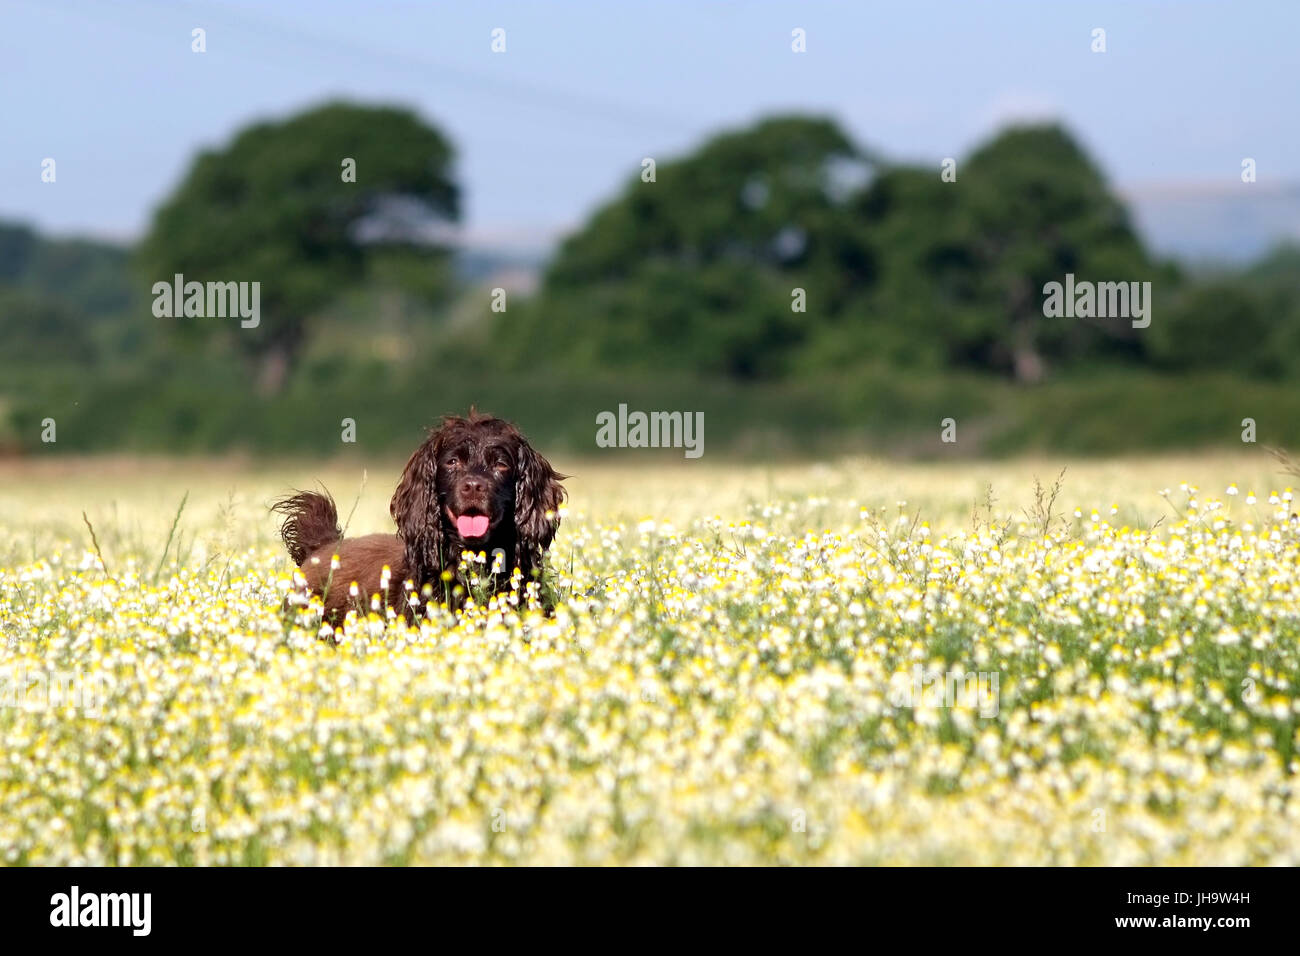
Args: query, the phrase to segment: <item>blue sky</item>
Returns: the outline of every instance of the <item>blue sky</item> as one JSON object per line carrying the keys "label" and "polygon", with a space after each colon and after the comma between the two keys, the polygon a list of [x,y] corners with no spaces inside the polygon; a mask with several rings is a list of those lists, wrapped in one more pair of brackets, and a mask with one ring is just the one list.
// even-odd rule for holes
{"label": "blue sky", "polygon": [[[407,104],[443,129],[457,144],[468,234],[479,242],[530,245],[580,221],[648,157],[664,158],[688,150],[711,132],[744,124],[767,112],[797,110],[833,115],[863,144],[891,157],[935,164],[964,153],[1007,121],[1059,117],[1080,137],[1114,182],[1127,189],[1235,189],[1243,156],[1257,159],[1260,184],[1300,182],[1299,2],[1069,2],[679,2],[348,2],[156,0],[0,0],[0,218],[27,220],[52,233],[134,238],[147,227],[151,210],[177,183],[197,149],[221,144],[253,118],[282,116],[330,97]],[[47,156],[58,161],[58,183],[41,184],[40,163]],[[190,30],[206,29],[208,53],[191,53]],[[808,53],[791,53],[791,29],[806,29]],[[1106,29],[1108,52],[1091,53],[1091,30]],[[491,30],[506,29],[507,53],[491,53]]]}

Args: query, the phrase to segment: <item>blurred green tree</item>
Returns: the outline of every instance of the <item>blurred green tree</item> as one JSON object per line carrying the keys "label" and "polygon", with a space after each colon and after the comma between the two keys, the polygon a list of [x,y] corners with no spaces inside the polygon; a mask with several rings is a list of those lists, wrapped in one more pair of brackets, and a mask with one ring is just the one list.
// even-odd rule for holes
{"label": "blurred green tree", "polygon": [[24,373],[33,374],[36,368],[70,364],[85,367],[97,357],[95,344],[77,313],[60,300],[29,290],[0,285],[0,327],[4,341],[2,365],[6,384]]}
{"label": "blurred green tree", "polygon": [[[715,138],[682,160],[659,164],[653,183],[639,176],[562,246],[545,277],[540,299],[508,322],[517,355],[534,362],[539,354],[563,352],[562,363],[576,368],[715,374],[741,379],[807,378],[825,372],[888,366],[917,369],[968,368],[999,371],[1023,382],[1039,382],[1053,364],[1141,357],[1145,344],[1126,318],[1050,319],[1043,315],[1043,286],[1073,273],[1079,281],[1138,282],[1160,278],[1166,292],[1177,283],[1177,273],[1152,264],[1120,203],[1078,144],[1056,124],[1008,129],[959,164],[957,182],[943,182],[937,169],[881,165],[827,119],[779,117]],[[794,288],[806,290],[807,312],[790,311]]]}
{"label": "blurred green tree", "polygon": [[[596,212],[587,225],[564,243],[547,272],[537,302],[503,320],[517,357],[532,362],[548,354],[574,369],[638,369],[655,373],[722,374],[739,379],[769,379],[786,374],[792,354],[875,273],[871,249],[862,242],[859,228],[842,208],[872,172],[874,165],[832,121],[817,118],[776,117],[743,131],[719,135],[682,160],[658,163],[652,182],[636,174],[619,197]],[[796,311],[797,289],[803,289],[807,311]]]}
{"label": "blurred green tree", "polygon": [[1141,344],[1129,320],[1045,318],[1043,286],[1073,273],[1078,281],[1151,281],[1156,272],[1119,201],[1078,144],[1057,124],[1009,128],[958,165],[957,182],[942,182],[938,171],[899,170],[878,178],[857,204],[863,215],[879,220],[885,280],[879,294],[880,311],[898,310],[915,332],[942,343],[945,364],[1001,371],[1024,383],[1042,380],[1052,361],[1062,364],[1104,354],[1139,353]]}
{"label": "blurred green tree", "polygon": [[1258,347],[1274,356],[1271,365],[1280,374],[1294,375],[1300,372],[1300,242],[1283,242],[1243,274],[1243,281],[1260,292],[1264,314],[1272,321],[1272,329],[1259,340]]}
{"label": "blurred green tree", "polygon": [[1183,372],[1200,368],[1271,378],[1281,377],[1294,363],[1298,341],[1296,323],[1300,316],[1295,301],[1285,303],[1270,295],[1266,289],[1231,275],[1193,285],[1176,300],[1164,321],[1151,324],[1151,351],[1153,359],[1163,367]]}
{"label": "blurred green tree", "polygon": [[[344,290],[379,274],[396,274],[434,298],[445,294],[448,284],[446,224],[459,218],[459,190],[452,177],[453,148],[443,134],[406,109],[330,103],[280,122],[262,122],[242,130],[226,148],[201,153],[180,185],[155,214],[150,231],[138,250],[139,266],[152,284],[182,273],[187,281],[260,281],[261,322],[256,328],[241,328],[239,321],[191,323],[200,335],[219,334],[255,363],[262,392],[277,392],[308,337],[311,321]],[[355,161],[355,181],[345,181],[345,162]]]}
{"label": "blurred green tree", "polygon": [[26,225],[15,223],[0,223],[0,282],[14,281],[24,276],[29,267],[31,258],[38,244],[38,239],[34,231]]}

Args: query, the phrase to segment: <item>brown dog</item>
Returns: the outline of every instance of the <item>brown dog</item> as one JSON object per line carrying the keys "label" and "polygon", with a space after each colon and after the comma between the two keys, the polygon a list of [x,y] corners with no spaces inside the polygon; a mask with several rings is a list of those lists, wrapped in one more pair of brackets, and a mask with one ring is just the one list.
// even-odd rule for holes
{"label": "brown dog", "polygon": [[[368,609],[374,593],[389,606],[415,616],[409,598],[414,592],[421,608],[427,598],[454,608],[461,606],[468,589],[458,570],[462,552],[486,553],[489,570],[498,551],[504,573],[492,575],[493,591],[508,588],[511,570],[519,567],[525,582],[541,577],[544,554],[559,527],[558,510],[565,498],[561,475],[535,450],[512,423],[471,411],[469,418],[447,416],[408,460],[389,507],[399,534],[374,534],[344,540],[334,502],[327,493],[301,492],[274,503],[273,510],[285,516],[280,532],[291,557],[301,569],[310,590],[323,596],[327,620],[340,620],[349,608]],[[350,595],[352,582],[358,584],[359,596]],[[386,582],[381,571],[386,566],[390,572]],[[433,591],[420,596],[427,584]],[[331,568],[336,554],[339,567]]]}

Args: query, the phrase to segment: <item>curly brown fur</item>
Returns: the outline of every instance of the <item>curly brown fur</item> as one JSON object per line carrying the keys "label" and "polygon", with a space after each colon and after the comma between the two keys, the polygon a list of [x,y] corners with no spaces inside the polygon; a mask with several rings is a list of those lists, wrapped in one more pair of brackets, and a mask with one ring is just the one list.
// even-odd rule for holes
{"label": "curly brown fur", "polygon": [[285,516],[279,532],[295,564],[302,565],[309,555],[341,539],[344,535],[338,524],[337,509],[333,500],[327,493],[299,492],[275,502],[271,507],[271,511]]}
{"label": "curly brown fur", "polygon": [[[370,595],[378,593],[392,606],[413,614],[403,583],[411,581],[417,594],[428,584],[435,600],[445,598],[451,607],[460,607],[469,588],[458,572],[462,552],[503,553],[506,573],[491,577],[496,591],[509,588],[509,571],[518,567],[527,583],[542,575],[544,556],[559,526],[559,509],[565,498],[561,475],[528,442],[512,423],[471,410],[469,417],[446,416],[408,460],[389,506],[399,534],[344,539],[338,528],[336,508],[328,496],[305,491],[276,502],[273,509],[286,516],[281,532],[291,556],[302,570],[310,590],[323,596],[328,619],[337,619],[359,600],[350,596],[350,585],[356,581],[367,608]],[[380,592],[382,567],[390,569],[388,591]],[[443,571],[451,572],[451,582],[443,582]],[[336,554],[340,567],[330,571]]]}
{"label": "curly brown fur", "polygon": [[438,580],[444,570],[456,571],[462,551],[503,552],[507,569],[519,568],[527,581],[541,573],[543,555],[552,541],[560,522],[558,511],[565,498],[563,478],[527,441],[512,423],[472,411],[468,419],[448,415],[409,459],[389,506],[405,546],[407,564],[422,582]]}

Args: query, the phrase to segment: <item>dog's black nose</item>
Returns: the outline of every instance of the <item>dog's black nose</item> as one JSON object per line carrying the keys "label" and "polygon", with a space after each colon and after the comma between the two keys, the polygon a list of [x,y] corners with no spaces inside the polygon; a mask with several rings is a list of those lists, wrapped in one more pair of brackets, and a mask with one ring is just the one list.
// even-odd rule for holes
{"label": "dog's black nose", "polygon": [[486,490],[486,482],[482,479],[475,477],[467,477],[462,480],[460,486],[460,492],[464,495],[473,495],[480,494]]}

